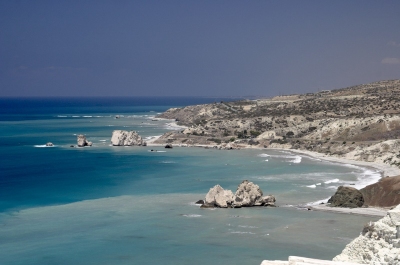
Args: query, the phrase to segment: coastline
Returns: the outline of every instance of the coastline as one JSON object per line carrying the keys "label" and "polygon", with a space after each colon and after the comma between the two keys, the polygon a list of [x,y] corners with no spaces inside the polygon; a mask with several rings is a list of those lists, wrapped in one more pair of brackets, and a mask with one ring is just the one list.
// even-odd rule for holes
{"label": "coastline", "polygon": [[[290,152],[296,154],[308,156],[314,159],[318,159],[330,162],[341,164],[346,164],[351,165],[358,166],[369,169],[378,171],[380,174],[380,178],[373,183],[377,183],[380,179],[384,177],[391,177],[400,175],[400,168],[388,165],[375,162],[371,162],[359,161],[331,156],[319,153],[306,150],[302,150],[282,148],[270,148],[256,147],[249,145],[243,146],[243,150],[244,149],[272,150]],[[330,207],[325,204],[321,204],[317,205],[311,202],[304,206],[311,209],[309,210],[321,211],[345,214],[351,214],[373,216],[385,216],[389,209],[381,208],[377,207],[359,208],[346,208]],[[162,136],[156,136],[147,142],[148,146],[164,146],[164,144],[153,143],[158,140]],[[209,148],[213,148],[215,145],[177,145],[177,147],[186,147]],[[371,183],[367,185],[374,184]]]}

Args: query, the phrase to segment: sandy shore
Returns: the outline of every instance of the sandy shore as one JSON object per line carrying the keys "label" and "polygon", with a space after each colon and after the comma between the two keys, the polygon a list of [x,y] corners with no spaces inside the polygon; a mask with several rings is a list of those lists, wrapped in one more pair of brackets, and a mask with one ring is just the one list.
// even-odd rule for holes
{"label": "sandy shore", "polygon": [[[354,165],[368,168],[372,168],[380,172],[382,177],[388,177],[396,176],[400,175],[400,168],[399,168],[385,164],[352,160],[330,156],[323,154],[306,150],[280,149],[264,148],[251,146],[247,146],[243,148],[257,149],[262,150],[269,150],[284,151],[307,156],[311,157],[315,159],[319,159],[331,162]],[[325,204],[315,205],[309,207],[313,210],[324,211],[346,214],[354,214],[374,216],[385,216],[388,209],[378,208],[374,207],[364,208],[344,208],[330,207]],[[153,143],[161,136],[156,137],[147,142],[148,146],[164,146],[161,144],[157,144]],[[213,146],[203,145],[192,145],[188,147],[200,147],[204,148],[208,147],[210,148]]]}

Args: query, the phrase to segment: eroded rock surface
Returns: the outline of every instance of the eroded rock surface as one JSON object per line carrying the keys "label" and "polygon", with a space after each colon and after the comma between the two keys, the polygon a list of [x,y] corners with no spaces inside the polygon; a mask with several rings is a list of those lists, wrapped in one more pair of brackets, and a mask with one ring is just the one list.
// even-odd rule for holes
{"label": "eroded rock surface", "polygon": [[88,141],[87,140],[85,136],[81,134],[79,135],[77,135],[77,143],[78,147],[92,146],[92,142]]}
{"label": "eroded rock surface", "polygon": [[146,146],[146,143],[139,134],[135,131],[115,130],[112,132],[111,143],[114,146]]}
{"label": "eroded rock surface", "polygon": [[245,179],[238,187],[235,194],[230,190],[224,190],[219,184],[210,189],[205,198],[203,206],[204,207],[235,208],[245,207],[260,206],[275,206],[276,198],[272,195],[263,196],[263,193],[259,186]]}
{"label": "eroded rock surface", "polygon": [[400,235],[396,235],[397,231],[396,226],[400,226],[400,205],[388,212],[386,216],[376,222],[371,222],[365,225],[361,235],[347,245],[340,255],[336,256],[333,260],[336,261],[351,262],[355,262],[363,264],[380,265],[400,265],[400,239],[398,238]]}
{"label": "eroded rock surface", "polygon": [[328,201],[333,207],[346,207],[351,208],[362,207],[364,203],[364,199],[362,193],[358,190],[355,188],[351,187],[339,186],[337,191],[336,192]]}
{"label": "eroded rock surface", "polygon": [[359,191],[363,194],[363,196],[365,201],[364,204],[369,206],[384,207],[388,207],[395,206],[400,204],[400,176],[396,176],[394,177],[390,177],[382,178],[379,182],[369,185]]}

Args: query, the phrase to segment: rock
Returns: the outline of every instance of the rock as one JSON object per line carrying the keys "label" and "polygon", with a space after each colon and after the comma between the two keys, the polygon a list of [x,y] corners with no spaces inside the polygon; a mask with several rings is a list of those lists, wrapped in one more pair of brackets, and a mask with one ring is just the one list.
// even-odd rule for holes
{"label": "rock", "polygon": [[238,187],[236,192],[234,201],[233,206],[237,208],[242,207],[247,207],[257,205],[255,206],[260,206],[264,204],[262,196],[263,196],[263,193],[259,187],[259,186],[247,180],[244,180]]}
{"label": "rock", "polygon": [[392,265],[399,264],[400,244],[399,246],[400,240],[396,235],[397,231],[396,226],[400,226],[400,205],[394,209],[389,211],[386,216],[376,222],[370,222],[364,226],[364,228],[359,236],[346,246],[342,253],[334,258],[333,261],[350,262],[356,262],[362,264],[385,264]]}
{"label": "rock", "polygon": [[137,145],[138,146],[142,146],[144,142],[139,134],[135,131],[115,130],[112,132],[111,143],[114,146],[133,146]]}
{"label": "rock", "polygon": [[203,206],[203,208],[217,207],[222,208],[236,208],[256,206],[270,206],[275,207],[276,198],[272,195],[263,196],[263,194],[259,186],[245,179],[238,187],[236,192],[234,195],[231,190],[224,190],[219,184],[210,189],[206,196]]}
{"label": "rock", "polygon": [[204,200],[197,200],[199,201],[195,202],[195,204],[199,204],[203,205],[204,204]]}
{"label": "rock", "polygon": [[50,146],[54,146],[53,143],[49,142],[47,142],[46,145],[47,146],[52,147]]}
{"label": "rock", "polygon": [[73,148],[74,146],[75,145],[71,145],[69,146]]}
{"label": "rock", "polygon": [[205,201],[204,203],[205,207],[213,207],[226,208],[231,207],[233,200],[233,195],[232,191],[228,190],[224,190],[220,185],[215,185],[214,187],[210,189],[206,196]]}
{"label": "rock", "polygon": [[78,147],[92,146],[92,142],[89,142],[87,141],[85,136],[81,134],[79,135],[77,135],[77,143]]}
{"label": "rock", "polygon": [[352,187],[349,187],[339,186],[337,191],[336,192],[328,201],[333,207],[344,207],[353,208],[362,207],[364,203],[364,199],[362,193],[358,190]]}
{"label": "rock", "polygon": [[391,207],[400,204],[400,176],[396,176],[394,177],[390,177],[382,178],[379,182],[369,185],[359,191],[363,194],[364,200],[364,204],[366,205],[380,207]]}
{"label": "rock", "polygon": [[145,141],[143,141],[142,144],[142,146],[147,146],[147,142]]}
{"label": "rock", "polygon": [[172,149],[173,148],[172,144],[168,143],[170,144],[166,144],[165,147],[166,148]]}

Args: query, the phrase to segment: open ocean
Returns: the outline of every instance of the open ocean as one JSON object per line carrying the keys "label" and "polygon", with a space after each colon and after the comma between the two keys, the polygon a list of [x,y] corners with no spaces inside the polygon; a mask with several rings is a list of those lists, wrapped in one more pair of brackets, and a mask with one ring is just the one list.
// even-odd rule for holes
{"label": "open ocean", "polygon": [[[18,99],[2,98],[0,105],[0,264],[7,264],[172,264],[260,264],[263,259],[286,259],[290,254],[331,260],[354,238],[358,236],[366,222],[380,218],[308,211],[296,206],[320,201],[331,196],[339,185],[350,184],[360,187],[379,179],[379,173],[362,167],[328,162],[288,152],[265,150],[246,150],[234,151],[177,147],[170,149],[159,147],[111,147],[110,142],[112,131],[117,129],[134,130],[147,139],[177,128],[169,121],[152,121],[153,117],[169,108],[218,101],[223,99],[202,98],[60,99]],[[193,202],[204,198],[209,189],[217,184],[234,192],[244,178],[258,184],[265,194],[274,194],[277,199],[278,208],[201,209]],[[94,146],[83,148],[71,148],[76,142],[76,134],[84,134]],[[47,142],[52,142],[55,147],[43,147]],[[148,152],[154,148],[161,152]]]}

